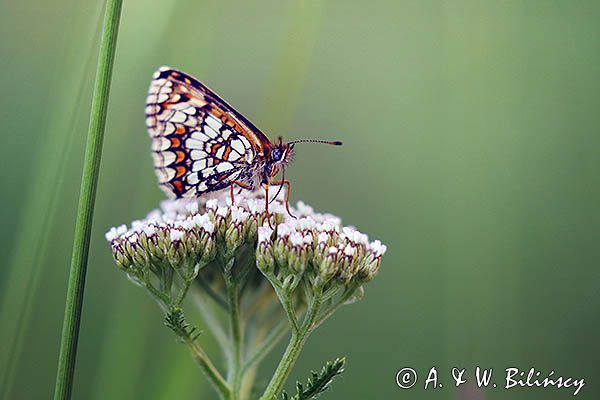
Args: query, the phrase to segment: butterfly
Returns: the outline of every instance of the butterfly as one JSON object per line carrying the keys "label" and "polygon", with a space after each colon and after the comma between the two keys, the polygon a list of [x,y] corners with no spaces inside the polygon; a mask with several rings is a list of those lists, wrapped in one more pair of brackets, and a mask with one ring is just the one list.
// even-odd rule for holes
{"label": "butterfly", "polygon": [[[304,139],[283,143],[281,136],[275,144],[260,130],[213,91],[193,77],[183,72],[167,67],[161,67],[154,73],[147,97],[145,111],[147,128],[152,141],[152,154],[155,170],[160,186],[171,198],[196,198],[203,194],[230,188],[233,205],[234,188],[253,190],[261,186],[265,189],[266,211],[268,215],[268,188],[272,185],[282,187],[287,186],[285,202],[289,214],[290,181],[285,180],[285,168],[294,156],[294,144],[304,142],[315,142],[341,146],[339,141]],[[281,169],[282,180],[274,180]]]}

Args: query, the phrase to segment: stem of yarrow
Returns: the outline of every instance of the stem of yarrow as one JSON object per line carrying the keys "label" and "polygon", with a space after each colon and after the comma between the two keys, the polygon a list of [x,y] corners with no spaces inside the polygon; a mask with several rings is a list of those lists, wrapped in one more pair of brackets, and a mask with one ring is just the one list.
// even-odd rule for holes
{"label": "stem of yarrow", "polygon": [[228,376],[228,380],[231,387],[229,400],[240,400],[240,395],[242,379],[242,371],[243,333],[243,329],[240,312],[239,285],[233,273],[233,266],[235,263],[235,257],[228,260],[224,260],[223,265],[224,276],[227,290],[228,308],[229,313],[230,329],[231,357]]}
{"label": "stem of yarrow", "polygon": [[194,358],[201,369],[209,379],[219,394],[221,399],[226,399],[231,392],[230,388],[221,375],[197,341],[193,339],[191,340],[185,340]]}
{"label": "stem of yarrow", "polygon": [[100,163],[110,87],[122,4],[122,0],[107,0],[106,4],[92,104],[90,121],[85,153],[85,158],[80,193],[67,294],[57,373],[54,396],[54,400],[67,400],[71,397],[84,290],[93,215]]}
{"label": "stem of yarrow", "polygon": [[280,392],[298,357],[308,337],[313,330],[322,304],[322,293],[320,288],[315,288],[315,294],[309,306],[304,320],[301,326],[297,329],[293,329],[290,340],[277,368],[272,378],[264,392],[260,400],[275,400]]}
{"label": "stem of yarrow", "polygon": [[238,288],[234,280],[231,282],[227,282],[227,289],[228,293],[230,322],[232,350],[232,361],[230,370],[232,391],[231,392],[231,400],[240,400],[240,391],[242,378],[241,373],[241,363],[243,334],[240,317]]}
{"label": "stem of yarrow", "polygon": [[[192,355],[198,364],[200,368],[209,380],[217,392],[222,400],[226,400],[230,398],[232,392],[230,386],[225,380],[207,354],[197,340],[198,334],[195,333],[195,328],[189,326],[184,317],[183,311],[177,302],[173,303],[170,299],[166,298],[164,294],[154,289],[149,280],[145,280],[143,284],[150,292],[160,306],[166,312],[166,324],[189,348]],[[180,296],[183,298],[189,289],[191,280],[187,280],[183,285]]]}

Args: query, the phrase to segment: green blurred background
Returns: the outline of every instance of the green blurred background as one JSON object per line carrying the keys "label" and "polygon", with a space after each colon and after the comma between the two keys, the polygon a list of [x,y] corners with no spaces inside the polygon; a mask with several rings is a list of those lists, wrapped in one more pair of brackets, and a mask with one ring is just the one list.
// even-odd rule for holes
{"label": "green blurred background", "polygon": [[[347,355],[347,371],[324,399],[456,399],[448,374],[450,367],[522,367],[587,379],[579,398],[600,398],[599,284],[600,170],[600,3],[596,1],[303,1],[124,1],[93,233],[74,393],[75,399],[171,399],[212,398],[212,393],[183,346],[176,344],[151,299],[115,268],[103,234],[108,228],[143,216],[163,198],[154,180],[142,108],[152,72],[163,63],[185,70],[214,88],[273,138],[319,137],[344,140],[344,148],[303,146],[288,174],[293,182],[293,197],[333,213],[389,246],[378,278],[367,286],[365,301],[344,308],[312,336],[291,378],[303,379],[327,359]],[[87,0],[3,1],[0,6],[0,160],[1,267],[0,272],[0,399],[46,399],[52,396],[56,363],[103,3]],[[401,391],[395,384],[395,372],[408,365],[423,374],[431,365],[439,368],[443,389]],[[486,390],[487,399],[568,399],[571,389]],[[267,379],[277,359],[273,356],[264,363],[261,379]]]}

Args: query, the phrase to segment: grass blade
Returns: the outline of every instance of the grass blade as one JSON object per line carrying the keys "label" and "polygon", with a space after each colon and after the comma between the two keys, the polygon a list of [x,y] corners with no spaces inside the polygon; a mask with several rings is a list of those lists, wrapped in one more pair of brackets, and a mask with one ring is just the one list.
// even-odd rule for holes
{"label": "grass blade", "polygon": [[120,17],[122,5],[122,0],[107,0],[99,56],[88,135],[75,232],[72,259],[68,285],[62,336],[54,398],[59,399],[69,399],[72,392],[72,387],[84,289],[93,214],[99,171],[110,87]]}

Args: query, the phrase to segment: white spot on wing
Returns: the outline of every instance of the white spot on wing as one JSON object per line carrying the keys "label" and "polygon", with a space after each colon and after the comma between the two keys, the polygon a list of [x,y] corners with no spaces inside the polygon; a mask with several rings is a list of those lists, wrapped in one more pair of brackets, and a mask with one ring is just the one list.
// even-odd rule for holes
{"label": "white spot on wing", "polygon": [[232,164],[227,162],[223,162],[223,163],[218,164],[215,168],[217,172],[224,172],[234,168]]}
{"label": "white spot on wing", "polygon": [[199,177],[197,173],[193,173],[193,174],[188,175],[187,180],[188,183],[192,185],[196,185],[199,181]]}
{"label": "white spot on wing", "polygon": [[207,153],[201,150],[193,150],[190,152],[190,156],[192,160],[197,160],[206,158],[207,154]]}
{"label": "white spot on wing", "polygon": [[157,137],[152,140],[152,150],[155,151],[162,151],[167,150],[170,146],[171,144],[169,140],[165,138],[161,137]]}
{"label": "white spot on wing", "polygon": [[188,116],[186,122],[185,120],[184,125],[192,127],[197,127],[195,126],[199,125],[198,120],[196,117],[192,116]]}
{"label": "white spot on wing", "polygon": [[156,174],[160,183],[165,183],[171,180],[175,175],[175,170],[171,168],[157,168],[156,170],[155,168]]}
{"label": "white spot on wing", "polygon": [[171,117],[168,119],[172,122],[183,122],[187,119],[186,114],[180,111],[175,111]]}
{"label": "white spot on wing", "polygon": [[216,131],[218,132],[220,129],[222,125],[222,122],[214,117],[210,115],[206,118],[205,122],[212,128]]}
{"label": "white spot on wing", "polygon": [[195,161],[192,166],[192,170],[195,171],[199,171],[204,169],[207,167],[206,160],[207,159],[200,159],[202,160]]}
{"label": "white spot on wing", "polygon": [[207,136],[213,139],[217,138],[218,136],[217,131],[216,131],[208,125],[205,125],[204,127],[204,131]]}
{"label": "white spot on wing", "polygon": [[252,146],[249,141],[248,141],[246,137],[240,135],[239,137],[238,135],[238,139],[242,142],[244,146],[247,150],[252,148]]}
{"label": "white spot on wing", "polygon": [[206,142],[211,140],[210,139],[205,133],[204,133],[200,131],[195,131],[191,133],[191,137],[198,140]]}
{"label": "white spot on wing", "polygon": [[214,168],[215,167],[209,167],[204,169],[199,172],[203,178],[207,178],[211,175],[213,174]]}
{"label": "white spot on wing", "polygon": [[163,134],[166,135],[168,135],[174,132],[175,132],[175,125],[169,122],[168,122],[164,124],[164,130]]}
{"label": "white spot on wing", "polygon": [[192,138],[188,138],[185,143],[186,147],[190,149],[196,149],[203,150],[205,142]]}
{"label": "white spot on wing", "polygon": [[237,152],[231,151],[228,157],[228,161],[235,161],[242,157]]}
{"label": "white spot on wing", "polygon": [[155,167],[165,167],[171,165],[176,159],[176,154],[172,152],[168,151],[164,151],[166,152],[159,153],[153,152],[152,154],[154,162]]}
{"label": "white spot on wing", "polygon": [[237,139],[235,139],[231,141],[231,148],[240,155],[246,154],[245,153],[246,149],[244,146],[244,145],[241,140]]}
{"label": "white spot on wing", "polygon": [[159,109],[159,107],[155,105],[147,105],[145,109],[145,113],[148,115],[152,115],[157,113]]}
{"label": "white spot on wing", "polygon": [[196,110],[194,107],[190,106],[189,106],[181,111],[185,112],[184,113],[191,115],[195,114]]}
{"label": "white spot on wing", "polygon": [[225,130],[221,131],[221,135],[224,140],[227,140],[230,136],[232,132],[230,131],[232,130],[224,129]]}

